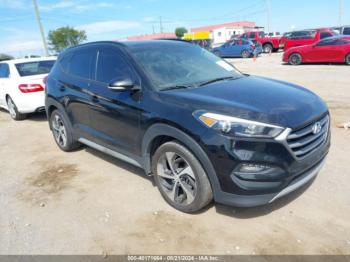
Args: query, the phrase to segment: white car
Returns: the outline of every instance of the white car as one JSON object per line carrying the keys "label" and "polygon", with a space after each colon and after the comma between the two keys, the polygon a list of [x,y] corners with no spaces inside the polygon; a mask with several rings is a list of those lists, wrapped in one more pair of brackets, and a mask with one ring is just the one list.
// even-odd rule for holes
{"label": "white car", "polygon": [[56,57],[48,57],[44,58],[36,58],[9,60],[0,62],[0,107],[7,109],[14,120],[21,120],[25,119],[27,114],[44,110],[44,104],[45,96],[44,91],[45,85],[43,80],[47,76],[55,62]]}

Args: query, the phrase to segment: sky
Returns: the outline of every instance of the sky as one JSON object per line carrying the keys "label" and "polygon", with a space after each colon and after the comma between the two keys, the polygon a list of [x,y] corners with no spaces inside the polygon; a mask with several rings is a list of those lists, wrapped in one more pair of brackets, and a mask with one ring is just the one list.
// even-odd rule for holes
{"label": "sky", "polygon": [[[270,31],[286,32],[293,28],[300,29],[330,26],[335,26],[339,24],[339,0],[268,0],[270,4],[266,5],[266,0],[163,0],[103,0],[99,1],[79,0],[37,0],[45,33],[63,26],[71,26],[77,29],[85,30],[89,41],[122,39],[128,36],[156,32],[160,32],[160,16],[162,21],[164,32],[173,32],[176,27],[183,26],[189,29],[193,27],[243,20],[256,22],[260,26],[267,28],[267,6],[270,6]],[[35,16],[32,0],[0,0],[0,53],[6,53],[18,57],[31,54],[38,54],[43,55],[43,46],[38,25]],[[350,0],[343,0],[343,7],[342,24],[350,25]]]}

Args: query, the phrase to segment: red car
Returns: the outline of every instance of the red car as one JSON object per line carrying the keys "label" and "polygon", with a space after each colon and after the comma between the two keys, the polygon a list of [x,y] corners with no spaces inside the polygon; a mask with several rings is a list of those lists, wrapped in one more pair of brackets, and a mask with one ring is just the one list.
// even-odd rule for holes
{"label": "red car", "polygon": [[261,31],[254,31],[252,32],[248,32],[243,34],[239,36],[241,38],[258,41],[262,46],[265,53],[269,53],[273,51],[278,51],[278,50],[280,46],[279,45],[280,37],[270,37],[266,35],[267,34]]}
{"label": "red car", "polygon": [[314,29],[290,32],[290,34],[284,38],[283,39],[283,43],[281,43],[284,47],[284,51],[285,51],[292,47],[299,46],[314,44],[315,43],[322,39],[336,35],[336,31],[335,33],[332,29],[326,28],[322,28],[324,29]]}
{"label": "red car", "polygon": [[340,63],[344,63],[350,65],[350,36],[337,35],[339,36],[336,36],[324,39],[314,44],[310,45],[295,47],[291,48],[284,52],[283,61],[292,65],[299,65],[303,63],[321,63],[325,62]]}

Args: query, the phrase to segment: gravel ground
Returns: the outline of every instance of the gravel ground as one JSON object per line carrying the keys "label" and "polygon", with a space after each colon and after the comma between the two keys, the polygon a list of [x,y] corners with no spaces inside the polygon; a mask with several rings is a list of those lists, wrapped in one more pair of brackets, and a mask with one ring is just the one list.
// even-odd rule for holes
{"label": "gravel ground", "polygon": [[37,114],[24,121],[14,122],[4,110],[0,112],[0,254],[212,254],[350,254],[350,168],[349,164],[350,132],[334,127],[337,122],[350,121],[350,67],[342,65],[309,65],[294,67],[281,64],[281,53],[261,57],[257,61],[238,59],[228,60],[245,73],[260,75],[289,81],[305,86],[320,95],[329,105],[332,115],[332,146],[326,165],[311,185],[268,206],[248,209],[240,209],[214,204],[199,214],[191,215],[181,213],[168,206],[161,197],[151,178],[144,177],[141,170],[91,149],[86,148],[72,153],[61,152],[55,144],[44,115]]}

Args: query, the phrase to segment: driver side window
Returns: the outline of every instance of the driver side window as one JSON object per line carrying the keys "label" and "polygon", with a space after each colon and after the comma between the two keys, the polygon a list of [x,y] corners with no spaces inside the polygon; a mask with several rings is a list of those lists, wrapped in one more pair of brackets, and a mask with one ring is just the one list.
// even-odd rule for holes
{"label": "driver side window", "polygon": [[131,69],[129,65],[119,53],[115,48],[104,48],[99,50],[97,61],[96,80],[100,82],[109,84],[117,78],[121,78],[125,77],[132,78],[133,74]]}

